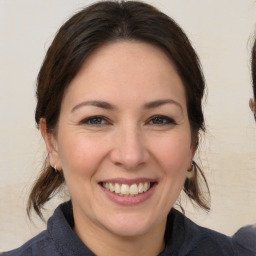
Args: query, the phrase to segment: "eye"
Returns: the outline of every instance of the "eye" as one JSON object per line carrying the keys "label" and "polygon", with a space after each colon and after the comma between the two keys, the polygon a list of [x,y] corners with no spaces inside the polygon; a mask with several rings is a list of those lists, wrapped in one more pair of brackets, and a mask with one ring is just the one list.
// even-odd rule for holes
{"label": "eye", "polygon": [[173,124],[173,125],[177,123],[171,118],[166,116],[160,115],[156,115],[152,117],[151,117],[148,122],[148,124],[153,125],[169,125]]}
{"label": "eye", "polygon": [[102,116],[92,116],[87,118],[86,118],[81,121],[80,123],[85,125],[96,126],[101,126],[106,125],[111,123],[107,120],[108,119]]}

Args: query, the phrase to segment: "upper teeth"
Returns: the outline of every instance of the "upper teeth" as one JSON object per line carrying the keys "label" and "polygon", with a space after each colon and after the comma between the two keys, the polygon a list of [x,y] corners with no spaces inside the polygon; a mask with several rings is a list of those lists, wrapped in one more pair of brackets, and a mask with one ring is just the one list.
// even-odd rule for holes
{"label": "upper teeth", "polygon": [[104,188],[119,195],[127,196],[130,195],[134,196],[144,192],[148,191],[150,187],[150,182],[139,183],[138,185],[136,184],[129,185],[125,184],[113,183],[107,182],[103,182],[102,184]]}

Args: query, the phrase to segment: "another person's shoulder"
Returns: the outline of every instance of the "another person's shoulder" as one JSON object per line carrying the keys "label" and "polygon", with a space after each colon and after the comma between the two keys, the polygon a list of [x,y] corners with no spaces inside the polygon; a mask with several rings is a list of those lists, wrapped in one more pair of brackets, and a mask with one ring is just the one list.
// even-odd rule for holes
{"label": "another person's shoulder", "polygon": [[225,235],[215,231],[203,227],[197,226],[197,232],[196,232],[198,236],[198,240],[196,241],[195,242],[193,247],[188,255],[192,256],[197,255],[206,255],[211,256],[209,255],[215,256],[213,255],[226,256],[256,256],[255,251],[251,248],[245,245],[246,244],[239,243],[231,237]]}
{"label": "another person's shoulder", "polygon": [[173,211],[174,219],[173,225],[174,233],[178,234],[178,239],[183,241],[179,245],[180,249],[183,253],[177,255],[188,255],[192,256],[197,255],[204,255],[213,256],[217,255],[222,256],[252,256],[256,254],[251,249],[236,242],[233,238],[207,228],[198,225],[186,217],[181,213],[177,211]]}
{"label": "another person's shoulder", "polygon": [[244,247],[249,248],[256,254],[256,224],[252,225],[245,226],[241,228],[233,235],[233,239],[239,244]]}
{"label": "another person's shoulder", "polygon": [[59,255],[56,250],[54,246],[54,244],[47,231],[42,231],[42,232],[30,240],[28,241],[20,247],[16,249],[6,252],[0,255],[3,256],[28,256],[37,255],[44,256],[48,255],[55,256]]}
{"label": "another person's shoulder", "polygon": [[190,250],[188,255],[224,255],[235,255],[233,251],[232,241],[231,238],[225,235],[210,229],[200,226],[193,222],[189,219],[184,216],[184,222],[185,230],[186,234],[185,235],[187,240],[190,245]]}

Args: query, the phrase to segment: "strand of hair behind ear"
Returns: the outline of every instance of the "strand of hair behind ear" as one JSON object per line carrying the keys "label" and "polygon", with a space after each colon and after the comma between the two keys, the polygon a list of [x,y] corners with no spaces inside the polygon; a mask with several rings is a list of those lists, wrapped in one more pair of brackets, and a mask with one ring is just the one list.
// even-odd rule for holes
{"label": "strand of hair behind ear", "polygon": [[52,167],[48,165],[48,159],[46,159],[45,162],[44,167],[41,172],[39,177],[35,182],[32,188],[30,195],[28,199],[27,208],[27,213],[30,218],[31,216],[31,209],[33,208],[39,217],[43,220],[44,220],[42,213],[43,205],[53,197],[61,188],[64,182],[64,177],[62,173],[63,172],[55,172],[55,171]]}
{"label": "strand of hair behind ear", "polygon": [[[194,174],[192,178],[188,179],[185,180],[184,187],[183,189],[193,204],[194,202],[207,211],[211,210],[210,209],[209,203],[210,199],[210,192],[208,184],[206,178],[204,174],[198,165],[194,162]],[[202,179],[206,189],[206,191],[202,191],[200,184],[200,178]]]}

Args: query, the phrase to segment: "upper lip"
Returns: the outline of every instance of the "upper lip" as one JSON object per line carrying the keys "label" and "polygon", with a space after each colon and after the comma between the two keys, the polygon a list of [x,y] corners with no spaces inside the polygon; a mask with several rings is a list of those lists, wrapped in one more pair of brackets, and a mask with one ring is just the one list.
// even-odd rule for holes
{"label": "upper lip", "polygon": [[99,183],[110,183],[114,184],[116,183],[121,184],[125,184],[129,185],[142,183],[146,182],[155,183],[158,181],[156,179],[148,178],[137,178],[133,179],[119,178],[113,178],[111,179],[105,179],[100,181]]}

